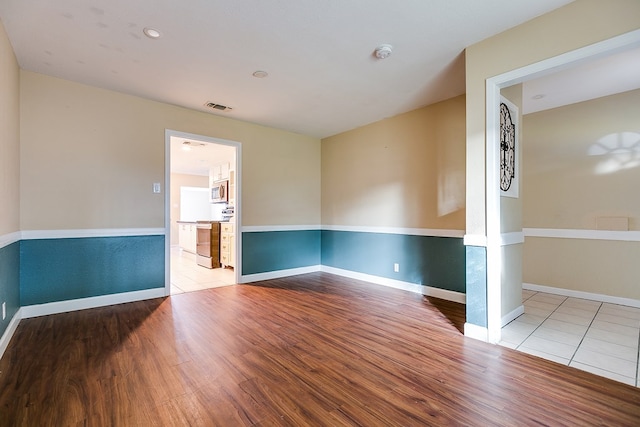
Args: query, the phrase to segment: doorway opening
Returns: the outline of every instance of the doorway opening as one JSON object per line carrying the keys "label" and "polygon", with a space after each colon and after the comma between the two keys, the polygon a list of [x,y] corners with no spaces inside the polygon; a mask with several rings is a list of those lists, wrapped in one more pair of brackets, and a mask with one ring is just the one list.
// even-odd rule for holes
{"label": "doorway opening", "polygon": [[499,161],[499,110],[501,89],[552,73],[592,59],[600,58],[609,54],[638,46],[640,42],[640,30],[632,32],[564,54],[487,79],[486,86],[486,183],[487,283],[487,322],[488,342],[497,343],[501,338],[503,288],[503,278],[505,274],[505,266],[502,258],[505,234],[502,229],[501,196],[497,185],[492,184],[499,181],[500,166]]}
{"label": "doorway opening", "polygon": [[240,230],[241,220],[241,144],[233,141],[170,130],[165,130],[165,295],[177,294],[239,283],[242,260]]}

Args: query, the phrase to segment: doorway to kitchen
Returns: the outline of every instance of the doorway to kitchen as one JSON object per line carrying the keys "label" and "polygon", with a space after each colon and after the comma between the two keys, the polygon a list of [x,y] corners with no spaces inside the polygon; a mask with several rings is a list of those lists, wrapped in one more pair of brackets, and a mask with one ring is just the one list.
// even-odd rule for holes
{"label": "doorway to kitchen", "polygon": [[241,242],[239,230],[241,221],[241,144],[233,141],[170,130],[165,130],[165,234],[165,295],[178,294],[238,283],[241,269]]}

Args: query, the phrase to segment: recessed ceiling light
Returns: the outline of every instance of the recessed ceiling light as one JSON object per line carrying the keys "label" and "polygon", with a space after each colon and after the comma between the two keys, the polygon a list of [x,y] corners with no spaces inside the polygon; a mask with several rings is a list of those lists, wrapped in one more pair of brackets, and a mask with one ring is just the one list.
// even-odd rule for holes
{"label": "recessed ceiling light", "polygon": [[533,95],[532,99],[537,100],[544,98],[546,96],[543,94],[538,94],[534,96]]}
{"label": "recessed ceiling light", "polygon": [[186,151],[190,151],[193,149],[191,148],[202,147],[206,144],[203,143],[195,142],[188,141],[186,140],[182,142],[182,150]]}
{"label": "recessed ceiling light", "polygon": [[143,29],[143,33],[148,37],[152,39],[156,39],[160,37],[161,35],[161,33],[157,30],[153,28],[149,27],[147,27]]}
{"label": "recessed ceiling light", "polygon": [[255,71],[252,75],[257,78],[264,78],[268,76],[268,74],[266,71],[258,70],[259,71]]}

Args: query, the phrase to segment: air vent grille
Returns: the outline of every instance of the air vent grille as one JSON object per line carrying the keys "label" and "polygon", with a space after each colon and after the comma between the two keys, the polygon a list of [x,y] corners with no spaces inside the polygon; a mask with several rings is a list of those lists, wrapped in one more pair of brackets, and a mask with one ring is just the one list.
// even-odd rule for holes
{"label": "air vent grille", "polygon": [[217,110],[222,111],[228,111],[232,110],[232,108],[221,104],[218,104],[213,102],[209,102],[205,104],[206,107]]}

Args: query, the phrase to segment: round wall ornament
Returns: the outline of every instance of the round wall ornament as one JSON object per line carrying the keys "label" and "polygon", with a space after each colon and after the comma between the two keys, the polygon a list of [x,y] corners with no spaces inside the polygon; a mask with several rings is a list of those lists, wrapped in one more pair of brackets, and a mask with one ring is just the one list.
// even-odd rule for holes
{"label": "round wall ornament", "polygon": [[516,133],[515,124],[508,107],[505,103],[501,103],[500,106],[500,187],[502,191],[508,191],[512,185],[515,175],[515,149]]}

